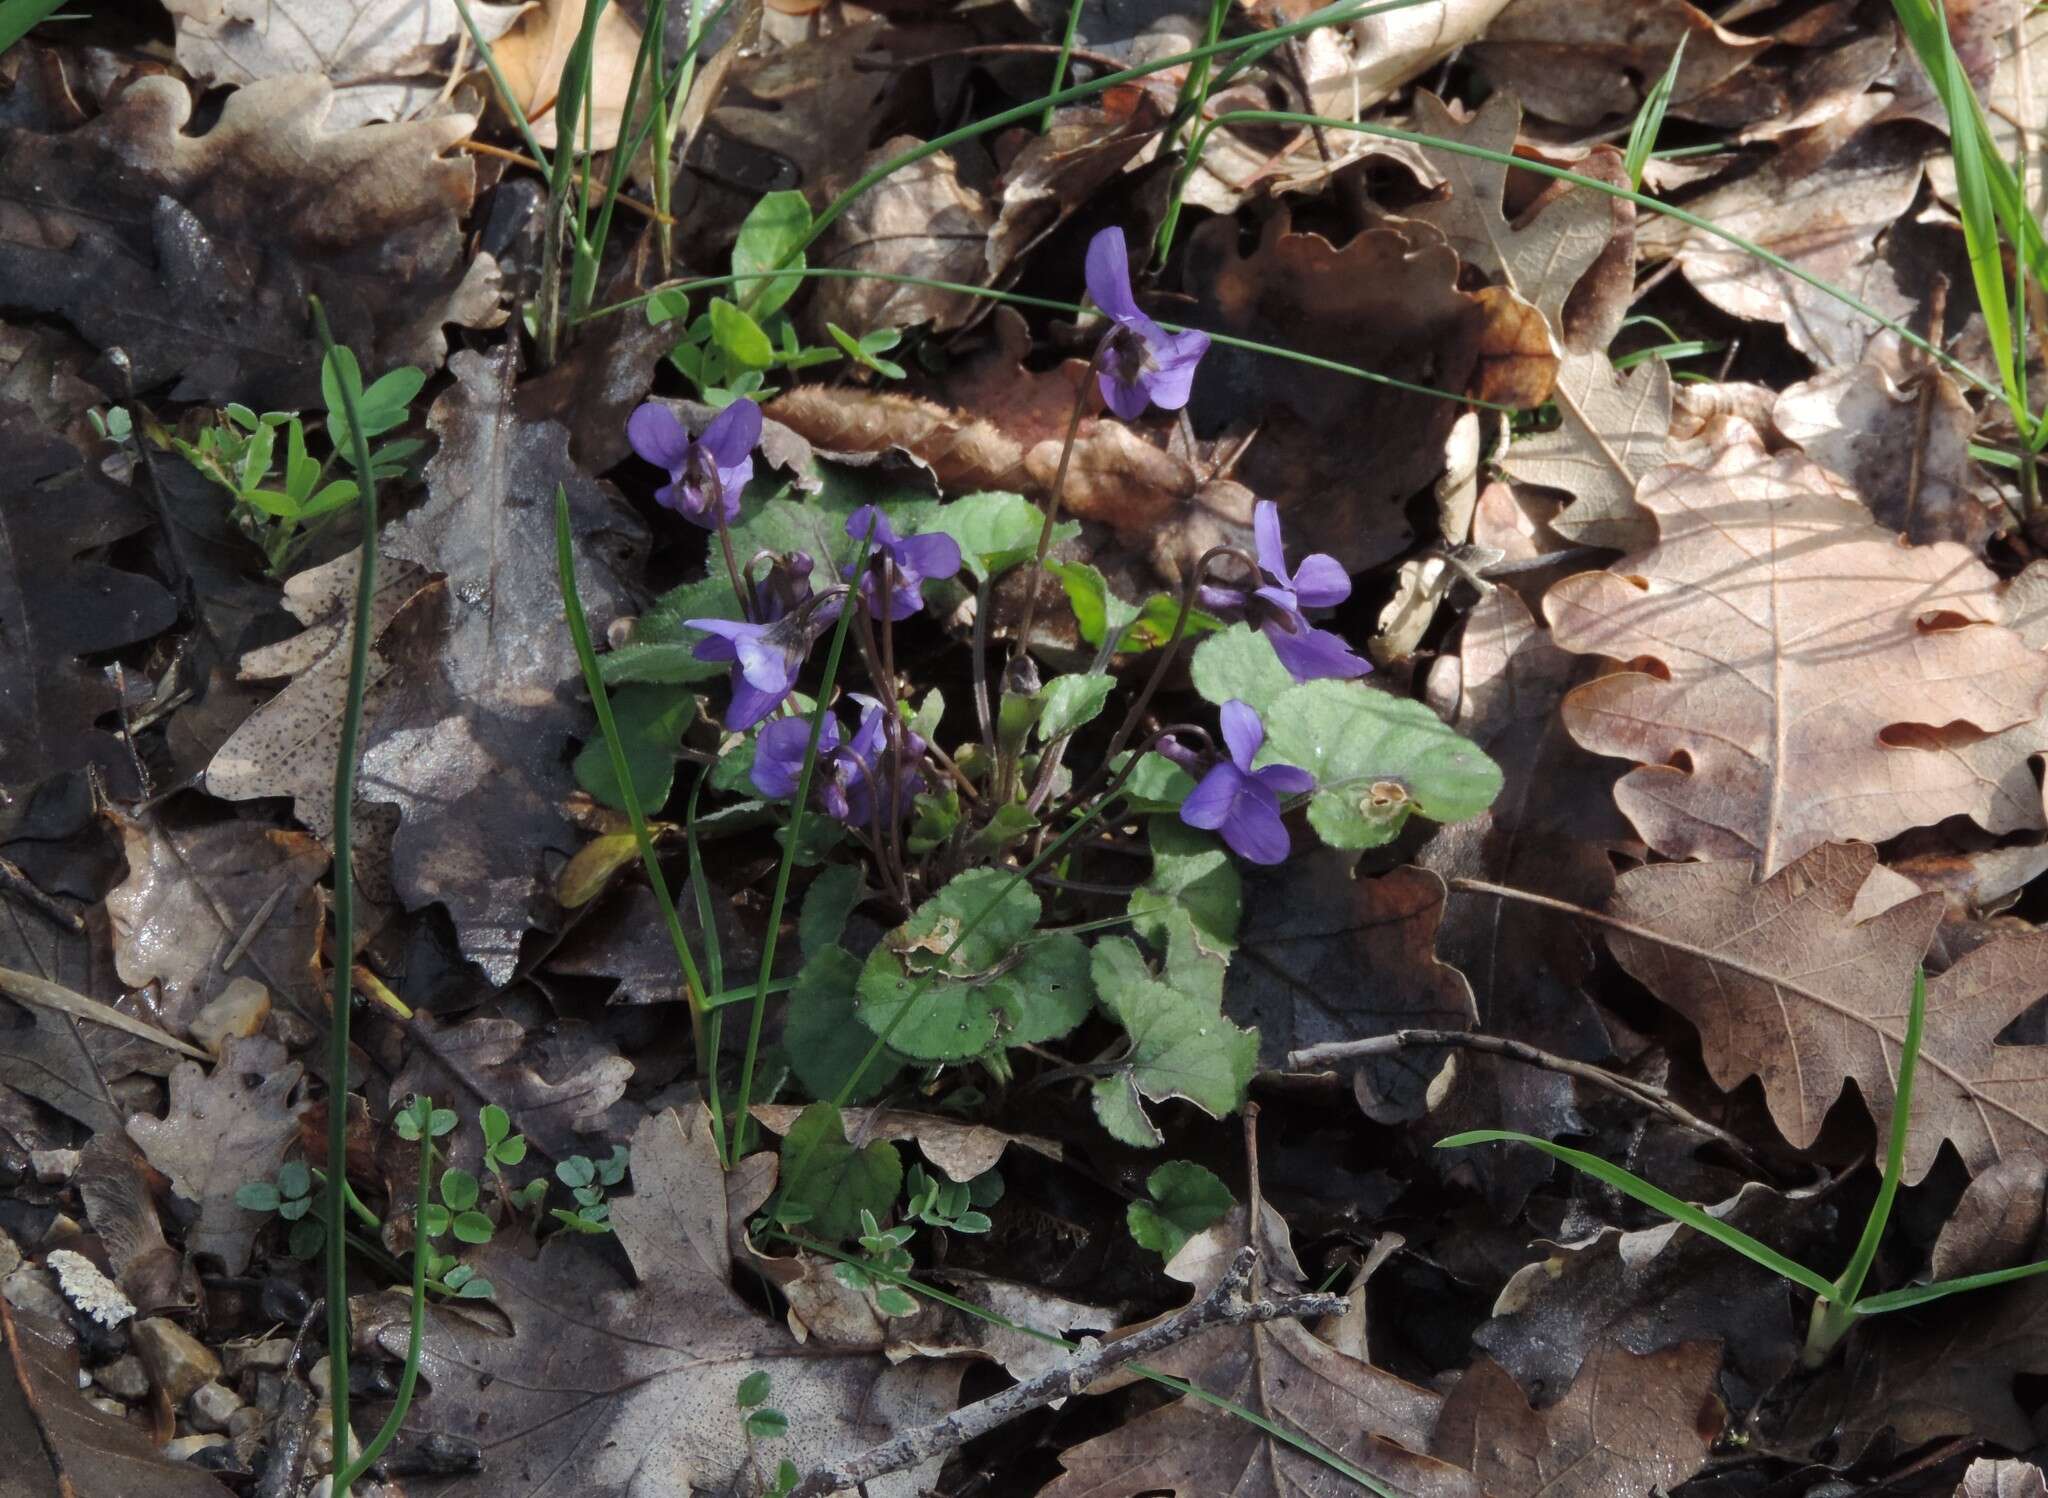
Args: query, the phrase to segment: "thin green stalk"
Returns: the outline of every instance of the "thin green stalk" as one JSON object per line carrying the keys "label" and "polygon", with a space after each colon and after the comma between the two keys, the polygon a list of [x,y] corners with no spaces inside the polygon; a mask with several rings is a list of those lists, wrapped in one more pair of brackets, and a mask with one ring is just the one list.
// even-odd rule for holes
{"label": "thin green stalk", "polygon": [[[657,98],[661,91],[659,52],[667,0],[650,0],[639,47],[623,107],[619,140],[612,154],[611,169],[595,229],[580,237],[570,305],[572,323],[591,302],[617,203],[624,191],[626,175],[634,154],[624,149],[626,132],[635,118],[643,80],[652,77]],[[586,147],[595,150],[595,140],[586,140]],[[585,173],[586,197],[589,178]]]}
{"label": "thin green stalk", "polygon": [[[338,1472],[332,1484],[332,1498],[346,1498],[354,1481],[360,1478],[391,1444],[409,1410],[416,1385],[422,1348],[428,1253],[427,1237],[419,1224],[429,1198],[434,1147],[430,1136],[423,1131],[419,1143],[419,1162],[414,1214],[415,1228],[407,1353],[391,1411],[379,1431],[356,1459]],[[339,1444],[334,1447],[337,1465],[345,1457],[345,1447]]]}
{"label": "thin green stalk", "polygon": [[6,0],[0,6],[0,53],[5,51],[58,9],[64,0]]}
{"label": "thin green stalk", "polygon": [[[543,369],[553,366],[559,347],[561,328],[562,259],[565,235],[571,231],[572,189],[576,131],[592,65],[595,29],[608,0],[587,0],[581,26],[566,58],[556,102],[557,150],[551,163],[540,267],[540,306],[537,318],[538,361]],[[574,225],[581,252],[581,221]]]}
{"label": "thin green stalk", "polygon": [[[1080,16],[1086,0],[1071,0],[1051,82],[1051,93],[1056,94],[1062,89],[1076,41]],[[1049,132],[1053,125],[1055,106],[1047,104],[1040,123],[1040,133]]]}
{"label": "thin green stalk", "polygon": [[[1175,118],[1200,119],[1206,109],[1212,88],[1212,56],[1204,56],[1191,66],[1176,103]],[[1231,0],[1212,0],[1203,39],[1203,47],[1212,47],[1220,40],[1224,22],[1231,7]]]}
{"label": "thin green stalk", "polygon": [[1819,1367],[1854,1323],[1857,1301],[1889,1220],[1901,1180],[1909,1129],[1914,1080],[1923,1037],[1926,1000],[1925,968],[1916,966],[1906,1032],[1902,1045],[1885,1164],[1880,1187],[1851,1258],[1829,1295],[1815,1301],[1803,1356],[1806,1367]]}
{"label": "thin green stalk", "polygon": [[[355,928],[352,821],[374,599],[379,521],[376,482],[368,442],[356,402],[357,381],[347,378],[320,299],[309,299],[325,362],[333,366],[349,430],[351,459],[359,482],[361,541],[352,618],[348,676],[338,745],[333,798],[335,960],[329,1032],[329,1120],[325,1192],[327,1333],[331,1372],[330,1399],[333,1448],[338,1463],[346,1453],[349,1432],[348,1361],[350,1338],[345,1247],[349,1034]],[[334,1498],[346,1498],[346,1486],[337,1484]]]}
{"label": "thin green stalk", "polygon": [[1682,34],[1664,73],[1650,91],[1631,127],[1625,151],[1625,169],[1631,188],[1640,190],[1645,169],[1652,154],[1678,78],[1687,36]]}
{"label": "thin green stalk", "polygon": [[830,702],[851,620],[867,608],[857,586],[872,547],[872,534],[862,539],[849,576],[854,581],[840,607],[810,723],[805,755],[799,772],[766,927],[761,960],[745,1044],[729,1162],[736,1165],[745,1151],[751,1120],[752,1088],[780,928],[821,742],[823,724],[832,707]]}
{"label": "thin green stalk", "polygon": [[1237,123],[1282,123],[1340,129],[1495,163],[1585,188],[1632,203],[1642,209],[1669,217],[1729,244],[1845,305],[1953,370],[1967,382],[1993,395],[2002,394],[1998,387],[1920,335],[1846,291],[1761,246],[1698,215],[1642,194],[1571,170],[1461,142],[1396,127],[1286,111],[1231,111],[1202,126],[1177,183],[1168,221],[1169,230],[1178,214],[1181,194],[1189,174],[1214,130]]}
{"label": "thin green stalk", "polygon": [[[694,292],[731,286],[748,281],[789,278],[864,279],[891,284],[913,285],[972,296],[1011,305],[1081,316],[1087,312],[1080,304],[917,276],[837,267],[817,267],[761,270],[690,279],[593,310],[583,321],[639,307],[664,291]],[[1508,415],[1518,414],[1521,408],[1488,401],[1386,375],[1356,366],[1229,334],[1203,329],[1213,344],[1279,358],[1313,368],[1363,380],[1435,399],[1447,400]],[[1160,326],[1171,332],[1186,331],[1190,325],[1161,320]]]}
{"label": "thin green stalk", "polygon": [[715,1148],[721,1161],[727,1158],[719,1074],[722,1045],[723,1017],[720,1006],[712,1002],[712,995],[723,997],[725,980],[722,942],[719,933],[703,864],[697,826],[700,795],[711,773],[711,766],[701,769],[693,784],[685,813],[685,837],[690,877],[706,951],[711,994],[707,996],[708,1024],[707,1059],[702,1067],[711,1116]]}
{"label": "thin green stalk", "polygon": [[705,1026],[704,986],[657,856],[648,822],[632,777],[596,657],[575,577],[573,542],[568,501],[564,487],[558,483],[555,496],[555,524],[559,578],[567,621],[584,680],[593,702],[614,777],[618,785],[649,882],[655,894],[684,978],[696,1054],[700,1069],[716,1066],[715,1057],[708,1054]]}
{"label": "thin green stalk", "polygon": [[[1360,1485],[1379,1498],[1401,1498],[1377,1478],[1315,1442],[1242,1405],[1139,1361],[1127,1365],[1133,1373],[1251,1424],[1273,1438]],[[1080,1351],[1078,1344],[1047,1330],[1015,1320],[882,1265],[855,1256],[812,1238],[794,1235],[778,1228],[771,1230],[771,1237],[861,1270],[865,1274],[890,1283],[988,1323],[1070,1351]]]}
{"label": "thin green stalk", "polygon": [[538,166],[543,175],[552,179],[553,171],[548,154],[541,148],[523,107],[514,95],[495,58],[493,49],[474,19],[466,0],[454,0],[461,18],[506,110],[519,132],[531,158]]}

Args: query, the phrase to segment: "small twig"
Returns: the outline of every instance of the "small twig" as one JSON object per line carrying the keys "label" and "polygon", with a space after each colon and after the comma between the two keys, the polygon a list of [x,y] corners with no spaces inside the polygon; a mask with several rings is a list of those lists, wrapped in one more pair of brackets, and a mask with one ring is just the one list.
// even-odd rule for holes
{"label": "small twig", "polygon": [[63,928],[76,933],[85,929],[82,918],[35,884],[25,871],[8,859],[0,856],[0,888],[10,892]]}
{"label": "small twig", "polygon": [[1217,1285],[1204,1298],[1173,1316],[1106,1344],[1089,1337],[1071,1359],[1042,1375],[963,1408],[938,1421],[908,1430],[835,1466],[815,1469],[794,1487],[789,1498],[810,1498],[854,1488],[887,1474],[907,1470],[985,1434],[1031,1410],[1084,1391],[1110,1371],[1214,1328],[1342,1314],[1348,1304],[1345,1297],[1315,1292],[1249,1301],[1243,1295],[1258,1254],[1250,1244],[1241,1249]]}
{"label": "small twig", "polygon": [[1442,1046],[1494,1055],[1575,1078],[1646,1106],[1677,1124],[1722,1144],[1760,1174],[1773,1174],[1737,1136],[1697,1116],[1672,1099],[1664,1089],[1594,1065],[1549,1053],[1520,1041],[1476,1032],[1421,1029],[1407,1029],[1356,1041],[1327,1042],[1288,1053],[1287,1066],[1290,1072],[1314,1071],[1399,1052],[1403,1049]]}

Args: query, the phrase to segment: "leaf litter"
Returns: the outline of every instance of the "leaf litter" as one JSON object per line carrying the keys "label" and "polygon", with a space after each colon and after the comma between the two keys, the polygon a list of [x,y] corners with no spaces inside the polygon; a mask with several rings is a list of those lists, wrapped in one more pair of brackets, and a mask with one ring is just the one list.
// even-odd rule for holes
{"label": "leaf litter", "polygon": [[[1895,1117],[1915,969],[1926,970],[1926,1024],[1874,1291],[2014,1268],[2043,1252],[2048,559],[2027,434],[1974,377],[1717,236],[1543,170],[1641,190],[1758,243],[1989,373],[1947,117],[1887,6],[1449,0],[1290,34],[1214,87],[1185,61],[1041,112],[1065,11],[771,5],[712,26],[687,99],[626,108],[649,6],[600,11],[583,166],[600,198],[622,133],[678,127],[668,173],[637,151],[606,243],[560,228],[457,5],[166,0],[147,49],[113,21],[54,21],[0,57],[0,439],[17,460],[0,487],[0,1107],[2,1420],[38,1437],[55,1484],[297,1495],[325,1470],[312,1349],[285,1352],[314,1295],[329,1110],[346,1135],[357,1440],[382,1419],[407,1349],[411,1255],[431,1264],[419,1389],[371,1491],[788,1494],[859,1472],[866,1492],[1589,1494],[1888,1490],[2028,1495],[2048,1352],[2040,1279],[1860,1322],[1831,1357],[1801,1365],[1810,1292],[1546,1154],[1445,1136],[1500,1129],[1588,1149],[1828,1275],[1849,1261]],[[383,479],[351,868],[364,902],[355,951],[334,949],[334,787],[365,538],[353,497],[269,569],[261,529],[338,443],[307,296],[372,381],[410,367]],[[2038,168],[2036,14],[2008,0],[1943,7],[1996,150]],[[547,154],[583,4],[467,8]],[[575,578],[693,974],[681,972],[565,621],[554,526],[560,485]],[[1205,16],[1082,6],[1066,83],[1186,50]],[[650,445],[640,408],[686,434],[757,398],[767,414],[745,470]],[[801,839],[778,771],[817,693],[835,699]],[[234,507],[179,454],[206,431],[265,432]],[[452,1112],[417,1219],[399,1116],[422,1093]],[[344,968],[359,1008],[345,1079],[321,1046]],[[1252,3],[1223,17],[1226,40],[1301,23],[1306,7]],[[821,280],[683,284],[768,263],[768,240]],[[1084,303],[1114,226],[1134,292]],[[140,1310],[112,1327],[78,1308],[105,1283]],[[843,596],[867,524],[885,567]],[[1646,104],[1663,119],[1646,162],[1625,149]],[[696,17],[665,7],[668,66]],[[1186,161],[1195,116],[1232,116]],[[571,309],[549,368],[548,299]],[[1235,116],[1311,107],[1322,125]]]}

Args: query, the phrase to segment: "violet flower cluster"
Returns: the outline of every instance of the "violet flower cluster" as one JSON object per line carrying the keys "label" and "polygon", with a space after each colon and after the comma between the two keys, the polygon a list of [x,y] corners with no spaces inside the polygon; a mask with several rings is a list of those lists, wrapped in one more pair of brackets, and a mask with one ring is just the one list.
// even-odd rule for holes
{"label": "violet flower cluster", "polygon": [[732,400],[694,440],[667,406],[651,402],[639,406],[628,420],[628,441],[639,458],[669,471],[670,483],[655,491],[655,500],[693,523],[711,530],[732,523],[739,514],[741,493],[753,474],[753,452],[761,439],[762,409],[751,399]]}
{"label": "violet flower cluster", "polygon": [[1291,573],[1287,567],[1277,504],[1263,499],[1254,506],[1254,530],[1261,581],[1251,589],[1206,585],[1199,591],[1204,606],[1223,611],[1240,611],[1266,636],[1280,660],[1297,682],[1326,678],[1352,679],[1373,669],[1336,634],[1312,627],[1302,610],[1332,607],[1349,598],[1351,577],[1333,557],[1319,553],[1306,556]]}
{"label": "violet flower cluster", "polygon": [[[949,579],[961,569],[962,557],[958,543],[950,536],[937,532],[899,538],[879,508],[868,504],[857,509],[846,522],[846,533],[856,541],[870,541],[866,566],[859,580],[859,590],[872,618],[899,622],[914,615],[923,607],[922,585],[927,581]],[[843,575],[853,581],[854,564],[849,563]],[[886,603],[880,594],[886,574],[888,591]]]}
{"label": "violet flower cluster", "polygon": [[[1211,765],[1180,808],[1180,819],[1191,827],[1219,832],[1227,847],[1250,862],[1265,865],[1283,863],[1290,851],[1290,838],[1282,818],[1280,798],[1310,791],[1315,778],[1305,769],[1279,763],[1253,768],[1253,761],[1264,743],[1265,731],[1253,707],[1234,698],[1220,708],[1221,728],[1228,755]],[[1194,756],[1183,750],[1172,756],[1185,764]]]}
{"label": "violet flower cluster", "polygon": [[[828,815],[855,828],[868,828],[883,811],[897,817],[907,815],[926,784],[918,767],[926,748],[924,739],[905,726],[901,730],[901,758],[889,746],[884,705],[870,696],[849,694],[862,710],[858,726],[848,739],[837,715],[829,712],[822,718],[813,788]],[[769,800],[786,800],[794,798],[810,738],[810,721],[799,715],[770,722],[759,734],[751,777],[755,788]],[[878,784],[885,798],[878,807],[876,798]],[[894,796],[887,794],[893,778]]]}
{"label": "violet flower cluster", "polygon": [[1101,229],[1092,239],[1086,254],[1085,277],[1090,299],[1113,323],[1096,354],[1099,390],[1106,405],[1120,419],[1133,420],[1143,415],[1149,404],[1171,411],[1185,406],[1191,394],[1195,368],[1211,344],[1208,335],[1195,330],[1169,334],[1139,308],[1132,290],[1125,236],[1120,226]]}

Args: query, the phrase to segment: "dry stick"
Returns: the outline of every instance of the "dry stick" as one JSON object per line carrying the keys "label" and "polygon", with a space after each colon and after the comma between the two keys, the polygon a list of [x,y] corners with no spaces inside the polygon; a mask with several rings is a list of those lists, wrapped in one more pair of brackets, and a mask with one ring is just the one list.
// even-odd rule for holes
{"label": "dry stick", "polygon": [[24,870],[8,859],[0,856],[0,890],[8,891],[58,925],[75,933],[86,929],[82,917],[39,887]]}
{"label": "dry stick", "polygon": [[[1906,495],[1904,531],[1910,536],[1917,518],[1925,481],[1925,460],[1934,400],[1939,385],[1940,369],[1931,356],[1921,356],[1914,378],[1921,385],[1915,405],[1915,422]],[[1943,339],[1949,281],[1946,275],[1937,273],[1929,295],[1929,342],[1938,346]]]}
{"label": "dry stick", "polygon": [[1546,1052],[1520,1041],[1476,1032],[1421,1029],[1405,1029],[1363,1040],[1322,1043],[1288,1053],[1286,1066],[1290,1072],[1309,1071],[1391,1054],[1406,1048],[1440,1046],[1470,1050],[1503,1057],[1581,1080],[1654,1109],[1682,1127],[1704,1135],[1725,1146],[1759,1174],[1774,1175],[1737,1136],[1697,1116],[1672,1099],[1665,1089],[1635,1080],[1597,1066]]}
{"label": "dry stick", "polygon": [[1342,1314],[1348,1305],[1345,1297],[1317,1292],[1257,1300],[1243,1298],[1258,1254],[1249,1243],[1241,1250],[1216,1286],[1201,1300],[1170,1317],[1108,1344],[1085,1338],[1080,1351],[1058,1368],[959,1410],[941,1420],[908,1430],[836,1466],[815,1469],[792,1490],[789,1498],[810,1498],[851,1489],[890,1473],[907,1470],[985,1434],[1031,1410],[1082,1392],[1114,1369],[1215,1328]]}

